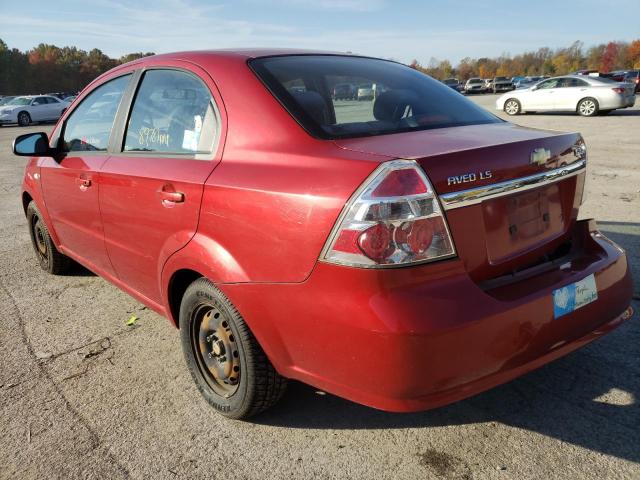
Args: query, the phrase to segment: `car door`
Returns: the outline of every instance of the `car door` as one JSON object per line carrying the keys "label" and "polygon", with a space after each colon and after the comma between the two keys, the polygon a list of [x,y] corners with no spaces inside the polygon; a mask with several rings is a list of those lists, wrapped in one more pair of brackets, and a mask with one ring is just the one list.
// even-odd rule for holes
{"label": "car door", "polygon": [[48,108],[46,97],[40,96],[34,98],[31,102],[30,106],[28,110],[32,121],[36,121],[35,122],[47,120],[47,116]]}
{"label": "car door", "polygon": [[57,158],[42,158],[40,165],[41,186],[46,207],[64,253],[76,258],[98,273],[114,274],[107,255],[99,207],[99,183],[98,172],[108,155],[108,147],[116,114],[124,94],[132,78],[132,74],[126,74],[102,84],[87,94],[65,120],[56,138],[51,139],[57,146],[61,153]]}
{"label": "car door", "polygon": [[571,77],[567,77],[562,79],[561,87],[555,97],[555,110],[571,111],[575,111],[578,103],[581,99],[588,95],[587,91],[590,85],[584,80]]}
{"label": "car door", "polygon": [[527,110],[553,110],[555,107],[555,97],[559,89],[558,85],[560,80],[556,78],[552,78],[538,84],[533,91],[528,92],[527,99],[528,100],[526,106],[522,106]]}
{"label": "car door", "polygon": [[47,102],[47,120],[57,120],[61,115],[62,111],[64,107],[61,101],[54,97],[45,97]]}
{"label": "car door", "polygon": [[174,61],[143,70],[128,116],[122,119],[122,141],[120,151],[113,153],[101,169],[100,205],[104,227],[106,248],[117,275],[126,285],[153,302],[161,303],[160,278],[162,268],[167,258],[187,243],[196,232],[204,184],[221,157],[221,115],[215,86],[206,73],[191,64]]}

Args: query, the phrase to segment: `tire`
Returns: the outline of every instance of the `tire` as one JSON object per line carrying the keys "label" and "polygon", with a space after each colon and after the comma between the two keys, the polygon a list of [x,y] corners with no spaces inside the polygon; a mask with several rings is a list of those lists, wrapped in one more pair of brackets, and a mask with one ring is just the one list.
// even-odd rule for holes
{"label": "tire", "polygon": [[579,101],[577,108],[577,113],[582,116],[589,117],[596,116],[599,111],[599,106],[597,100],[591,97],[587,97]]}
{"label": "tire", "polygon": [[56,275],[62,274],[68,271],[74,264],[73,260],[58,251],[53,242],[40,212],[34,201],[31,201],[27,208],[27,218],[30,236],[34,250],[38,259],[40,267],[47,272]]}
{"label": "tire", "polygon": [[286,390],[287,380],[278,374],[239,313],[230,301],[208,279],[200,278],[190,285],[183,296],[180,308],[179,322],[183,352],[187,366],[198,389],[209,404],[221,414],[231,419],[243,419],[263,412],[278,402]]}
{"label": "tire", "polygon": [[521,105],[519,101],[514,98],[510,98],[506,100],[504,104],[503,109],[508,115],[519,115],[522,111]]}
{"label": "tire", "polygon": [[23,111],[18,114],[18,125],[22,127],[30,125],[32,121],[30,116],[28,112],[24,111]]}

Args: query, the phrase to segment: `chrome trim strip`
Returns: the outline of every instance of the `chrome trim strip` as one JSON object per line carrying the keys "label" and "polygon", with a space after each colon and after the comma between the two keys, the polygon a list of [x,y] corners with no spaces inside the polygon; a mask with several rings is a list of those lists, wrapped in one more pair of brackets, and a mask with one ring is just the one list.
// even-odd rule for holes
{"label": "chrome trim strip", "polygon": [[529,176],[460,191],[448,193],[439,196],[444,209],[449,210],[463,207],[480,203],[483,201],[499,197],[513,193],[516,191],[521,192],[556,182],[560,180],[574,176],[582,172],[586,167],[586,158],[573,163],[551,170]]}

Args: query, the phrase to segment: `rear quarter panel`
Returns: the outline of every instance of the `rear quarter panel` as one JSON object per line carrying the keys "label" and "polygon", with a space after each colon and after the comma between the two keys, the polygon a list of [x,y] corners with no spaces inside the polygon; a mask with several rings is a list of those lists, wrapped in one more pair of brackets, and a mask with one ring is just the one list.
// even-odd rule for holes
{"label": "rear quarter panel", "polygon": [[190,267],[218,283],[257,282],[301,282],[311,273],[326,239],[346,202],[356,189],[385,157],[373,154],[344,151],[332,142],[315,139],[303,130],[253,73],[246,62],[234,58],[217,57],[215,61],[204,58],[200,64],[216,82],[227,114],[227,133],[223,159],[205,183],[197,235],[189,244],[171,258],[165,267],[163,281],[167,286],[173,270]]}

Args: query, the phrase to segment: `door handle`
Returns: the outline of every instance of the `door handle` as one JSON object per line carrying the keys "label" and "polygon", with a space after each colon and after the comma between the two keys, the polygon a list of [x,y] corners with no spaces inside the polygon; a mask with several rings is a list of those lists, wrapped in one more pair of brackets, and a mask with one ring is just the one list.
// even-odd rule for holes
{"label": "door handle", "polygon": [[164,190],[171,187],[164,186],[166,187],[158,191],[158,195],[164,207],[172,207],[178,203],[183,203],[185,199],[185,195],[181,192],[171,191]]}
{"label": "door handle", "polygon": [[85,190],[90,187],[92,183],[91,179],[79,177],[75,179],[77,186],[79,186],[81,190]]}

